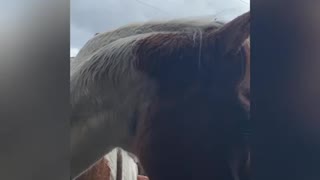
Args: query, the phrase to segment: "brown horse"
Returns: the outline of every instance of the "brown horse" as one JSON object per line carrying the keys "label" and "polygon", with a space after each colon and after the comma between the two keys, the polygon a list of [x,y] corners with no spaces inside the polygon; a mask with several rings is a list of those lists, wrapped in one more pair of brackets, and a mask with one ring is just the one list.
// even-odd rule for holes
{"label": "brown horse", "polygon": [[110,32],[98,34],[87,43],[71,63],[71,103],[72,107],[71,122],[71,175],[73,179],[105,154],[117,146],[137,154],[147,174],[151,180],[202,179],[244,180],[249,178],[248,165],[249,153],[246,132],[249,118],[250,102],[250,57],[248,40],[250,31],[250,16],[249,11],[226,24],[204,20],[181,20],[130,25]]}

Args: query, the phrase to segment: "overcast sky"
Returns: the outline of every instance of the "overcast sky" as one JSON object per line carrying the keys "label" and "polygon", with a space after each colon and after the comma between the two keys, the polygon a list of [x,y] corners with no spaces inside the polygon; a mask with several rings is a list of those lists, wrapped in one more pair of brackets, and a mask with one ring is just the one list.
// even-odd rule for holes
{"label": "overcast sky", "polygon": [[250,10],[249,0],[71,0],[71,22],[70,26],[71,30],[71,42],[70,55],[75,56],[83,45],[98,32],[104,32],[134,22],[142,22],[157,19],[169,19],[185,17],[207,16],[208,15],[219,19],[230,20],[239,15]]}

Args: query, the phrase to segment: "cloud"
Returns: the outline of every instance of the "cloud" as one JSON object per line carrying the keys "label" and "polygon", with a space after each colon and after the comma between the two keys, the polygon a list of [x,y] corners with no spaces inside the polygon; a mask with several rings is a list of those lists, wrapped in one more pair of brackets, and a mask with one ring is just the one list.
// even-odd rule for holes
{"label": "cloud", "polygon": [[74,57],[78,54],[79,50],[78,48],[71,48],[70,51],[70,57]]}
{"label": "cloud", "polygon": [[71,0],[71,48],[79,49],[91,38],[98,32],[104,32],[130,23],[141,22],[158,19],[169,19],[187,17],[213,15],[217,15],[218,18],[229,20],[249,10],[249,1],[247,0],[167,0],[89,0]]}

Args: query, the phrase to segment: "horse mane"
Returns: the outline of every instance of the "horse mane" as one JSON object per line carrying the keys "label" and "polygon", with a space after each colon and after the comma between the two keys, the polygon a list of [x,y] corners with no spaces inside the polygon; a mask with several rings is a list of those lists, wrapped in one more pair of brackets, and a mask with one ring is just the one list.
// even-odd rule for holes
{"label": "horse mane", "polygon": [[[101,152],[116,146],[121,147],[138,155],[140,161],[151,179],[156,180],[213,178],[238,179],[239,163],[247,162],[247,147],[239,124],[247,120],[250,109],[250,44],[249,40],[242,43],[240,48],[232,46],[234,53],[225,54],[224,50],[230,47],[220,45],[229,40],[219,33],[225,27],[223,23],[205,20],[176,20],[174,21],[152,22],[127,26],[111,31],[98,34],[88,41],[71,63],[71,75],[70,84],[72,113],[71,118],[71,136],[74,140],[71,145],[72,152],[80,155],[90,150],[76,147],[91,133],[92,140],[85,147],[90,148],[102,141],[99,137],[104,136],[105,147],[101,147]],[[93,130],[98,130],[104,128],[102,132],[95,134]],[[234,169],[231,164],[238,164]],[[236,160],[238,163],[229,163]]]}

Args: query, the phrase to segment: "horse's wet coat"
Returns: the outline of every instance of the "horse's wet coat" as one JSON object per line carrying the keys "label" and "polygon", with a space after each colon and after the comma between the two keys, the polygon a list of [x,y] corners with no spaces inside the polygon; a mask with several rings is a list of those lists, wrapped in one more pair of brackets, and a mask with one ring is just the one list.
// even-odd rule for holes
{"label": "horse's wet coat", "polygon": [[209,21],[177,21],[150,23],[125,27],[110,32],[98,34],[83,47],[71,65],[71,103],[72,107],[71,124],[71,142],[72,158],[71,167],[74,175],[84,170],[83,166],[95,160],[116,146],[122,147],[137,154],[146,172],[151,180],[186,179],[248,179],[248,173],[244,169],[248,156],[248,146],[244,132],[243,124],[247,123],[250,106],[250,58],[248,38],[249,34],[249,12],[224,25],[225,24]]}

